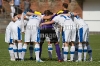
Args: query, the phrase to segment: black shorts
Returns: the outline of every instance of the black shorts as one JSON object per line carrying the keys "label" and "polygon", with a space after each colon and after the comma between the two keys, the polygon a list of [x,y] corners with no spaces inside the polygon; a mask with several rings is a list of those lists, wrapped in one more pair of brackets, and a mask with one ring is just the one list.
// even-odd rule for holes
{"label": "black shorts", "polygon": [[50,38],[50,43],[54,43],[58,42],[58,40],[55,30],[51,28],[47,28],[49,29],[41,29],[40,32],[40,42],[43,42],[44,43],[45,38],[48,37]]}

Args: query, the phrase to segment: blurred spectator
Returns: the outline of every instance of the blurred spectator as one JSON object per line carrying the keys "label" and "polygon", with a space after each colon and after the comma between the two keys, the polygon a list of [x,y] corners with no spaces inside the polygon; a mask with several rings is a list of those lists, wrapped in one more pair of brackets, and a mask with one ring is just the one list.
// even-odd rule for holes
{"label": "blurred spectator", "polygon": [[2,9],[3,2],[2,4],[3,0],[0,0],[0,13],[3,13],[3,7]]}
{"label": "blurred spectator", "polygon": [[9,2],[9,3],[11,7],[11,13],[10,14],[12,19],[15,12],[14,1],[12,0],[10,1]]}
{"label": "blurred spectator", "polygon": [[20,0],[14,0],[14,5],[17,7],[21,6],[20,5]]}
{"label": "blurred spectator", "polygon": [[29,0],[25,0],[24,3],[24,11],[28,11],[30,7],[30,3]]}
{"label": "blurred spectator", "polygon": [[15,11],[18,15],[18,11],[20,4],[20,0],[14,0]]}

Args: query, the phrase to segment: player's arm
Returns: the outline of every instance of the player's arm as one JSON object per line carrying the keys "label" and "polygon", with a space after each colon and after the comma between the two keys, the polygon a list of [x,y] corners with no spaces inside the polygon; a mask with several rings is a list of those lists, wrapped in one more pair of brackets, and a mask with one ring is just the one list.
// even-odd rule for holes
{"label": "player's arm", "polygon": [[35,14],[31,12],[27,12],[26,15],[30,16]]}
{"label": "player's arm", "polygon": [[44,25],[53,24],[54,23],[53,19],[52,21],[45,22],[40,24],[40,26]]}
{"label": "player's arm", "polygon": [[48,15],[50,16],[43,16],[43,19],[50,19],[54,16],[52,15]]}
{"label": "player's arm", "polygon": [[59,21],[59,16],[54,17],[51,21],[45,22],[40,24],[40,26],[45,25],[52,24],[56,22],[57,24]]}

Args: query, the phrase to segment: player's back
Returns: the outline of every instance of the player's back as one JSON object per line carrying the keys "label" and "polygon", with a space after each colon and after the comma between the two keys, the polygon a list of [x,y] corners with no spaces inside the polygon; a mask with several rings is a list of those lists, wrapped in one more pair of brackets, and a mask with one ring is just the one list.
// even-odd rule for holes
{"label": "player's back", "polygon": [[57,23],[63,27],[63,29],[67,30],[65,29],[75,29],[76,27],[76,25],[75,24],[69,16],[66,15],[68,14],[61,14],[57,16],[53,19],[55,22],[59,22]]}
{"label": "player's back", "polygon": [[14,22],[12,20],[7,26],[7,27],[5,28],[10,29]]}
{"label": "player's back", "polygon": [[36,15],[33,15],[29,17],[29,21],[28,21],[27,25],[35,25],[39,26],[39,25],[41,21],[41,17]]}
{"label": "player's back", "polygon": [[79,27],[87,25],[83,19],[79,17],[74,17],[75,22]]}
{"label": "player's back", "polygon": [[74,24],[74,23],[70,17],[71,16],[67,16],[66,14],[61,15],[63,14],[61,14],[59,19],[60,23],[63,23],[63,25],[70,25]]}
{"label": "player's back", "polygon": [[18,19],[15,23],[20,29],[21,27],[21,19]]}

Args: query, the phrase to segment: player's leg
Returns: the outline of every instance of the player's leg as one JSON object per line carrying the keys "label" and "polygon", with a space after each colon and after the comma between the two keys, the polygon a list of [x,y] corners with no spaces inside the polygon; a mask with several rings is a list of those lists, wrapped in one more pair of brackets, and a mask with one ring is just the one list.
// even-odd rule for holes
{"label": "player's leg", "polygon": [[8,47],[10,56],[11,60],[10,58],[11,61],[15,61],[14,53],[13,48],[14,44],[13,46],[13,39],[10,39],[9,48]]}
{"label": "player's leg", "polygon": [[22,60],[24,60],[24,57],[27,50],[27,45],[29,41],[30,43],[31,34],[30,33],[31,31],[30,30],[26,30],[25,33],[25,37],[23,38],[25,38],[24,42],[25,40],[22,50]]}
{"label": "player's leg", "polygon": [[5,38],[5,42],[10,44],[9,45],[9,46],[8,50],[10,55],[10,59],[11,61],[15,61],[15,59],[13,49],[13,39],[11,37],[12,33],[11,35],[11,30],[7,28],[6,27]]}
{"label": "player's leg", "polygon": [[74,57],[74,61],[78,60],[78,31],[76,31],[76,35],[75,44],[75,52]]}
{"label": "player's leg", "polygon": [[75,52],[75,45],[76,33],[76,29],[72,28],[74,29],[71,29],[71,35],[70,33],[71,38],[70,41],[71,41],[70,54],[70,61],[73,61]]}
{"label": "player's leg", "polygon": [[18,29],[17,31],[18,27],[17,28],[16,24],[13,24],[11,27],[11,29],[12,33],[11,31],[13,38],[13,48],[15,59],[16,60],[18,60],[18,53],[17,55],[18,51],[17,41],[18,39],[18,31],[17,33]]}
{"label": "player's leg", "polygon": [[61,56],[62,54],[62,59],[64,59],[64,48],[65,40],[64,35],[65,37],[64,33],[63,28],[61,32],[62,32],[62,43],[63,41],[62,46],[62,53]]}
{"label": "player's leg", "polygon": [[[40,44],[39,46],[40,40],[40,30],[39,29],[34,27],[34,30],[33,28],[32,33],[35,33],[31,35],[31,39],[32,37],[31,41],[33,41],[35,45],[34,48],[36,58],[36,62],[44,62],[40,59],[39,55],[40,51]],[[37,30],[36,31],[36,29],[37,29]]]}
{"label": "player's leg", "polygon": [[78,42],[75,42],[75,52],[74,57],[74,61],[78,60]]}
{"label": "player's leg", "polygon": [[25,54],[27,50],[27,46],[28,42],[24,42],[24,44],[22,48],[22,55],[21,60],[25,61],[24,60]]}
{"label": "player's leg", "polygon": [[63,34],[62,32],[63,38],[63,42],[65,42],[64,47],[64,53],[63,51],[64,57],[64,61],[67,61],[68,60],[68,56],[69,46],[68,48],[70,36],[71,30],[63,30]]}
{"label": "player's leg", "polygon": [[86,61],[87,49],[86,41],[87,39],[88,28],[85,26],[83,30],[83,54],[84,52],[83,57],[83,61]]}
{"label": "player's leg", "polygon": [[44,42],[45,38],[45,30],[42,30],[41,28],[40,33],[40,45],[39,43],[40,47],[40,51],[39,56],[41,59],[42,50],[42,46]]}
{"label": "player's leg", "polygon": [[87,51],[89,55],[89,61],[90,61],[94,60],[92,58],[92,49],[89,43],[90,42],[85,43],[87,44]]}
{"label": "player's leg", "polygon": [[8,48],[10,56],[10,60],[13,61],[15,61],[14,53],[13,48],[13,43],[9,43],[9,48]]}
{"label": "player's leg", "polygon": [[[60,42],[60,37],[61,31],[60,33],[61,29],[62,28],[57,27],[56,29],[55,27],[55,31],[58,39],[58,42]],[[64,44],[63,42],[62,47],[61,56],[63,60],[63,52]]]}
{"label": "player's leg", "polygon": [[62,61],[60,48],[59,44],[56,33],[55,34],[55,30],[50,29],[49,31],[48,29],[48,36],[50,39],[50,43],[54,43],[55,45],[57,55],[58,59],[59,63],[60,62]]}
{"label": "player's leg", "polygon": [[21,30],[18,26],[17,30],[18,34],[17,37],[18,35],[18,41],[17,39],[18,43],[18,52],[19,60],[21,60],[22,56],[22,37]]}
{"label": "player's leg", "polygon": [[14,44],[13,47],[14,54],[16,62],[18,60],[18,56],[17,51],[18,53],[17,45],[17,41],[15,39],[13,43]]}
{"label": "player's leg", "polygon": [[82,61],[82,54],[83,48],[82,48],[83,36],[83,28],[80,28],[78,31],[79,42],[78,47],[78,61]]}
{"label": "player's leg", "polygon": [[17,55],[18,50],[17,46],[16,35],[15,31],[13,31],[13,45],[14,43],[13,48],[15,58],[16,62],[18,59],[18,53]]}
{"label": "player's leg", "polygon": [[48,49],[49,59],[52,59],[52,49],[53,51],[52,44],[50,42],[50,38],[48,37],[46,37],[46,41],[48,42]]}
{"label": "player's leg", "polygon": [[89,55],[89,61],[90,61],[94,60],[92,58],[92,49],[89,43],[89,27],[87,30],[87,37],[86,41],[87,47],[87,51]]}
{"label": "player's leg", "polygon": [[62,44],[62,49],[61,56],[63,60],[64,58],[64,53],[63,55],[64,51],[64,41]]}
{"label": "player's leg", "polygon": [[86,42],[83,42],[83,61],[86,61],[87,51],[87,47]]}
{"label": "player's leg", "polygon": [[33,60],[33,48],[34,50],[33,46],[33,42],[30,42],[29,48],[30,56],[30,60]]}

